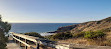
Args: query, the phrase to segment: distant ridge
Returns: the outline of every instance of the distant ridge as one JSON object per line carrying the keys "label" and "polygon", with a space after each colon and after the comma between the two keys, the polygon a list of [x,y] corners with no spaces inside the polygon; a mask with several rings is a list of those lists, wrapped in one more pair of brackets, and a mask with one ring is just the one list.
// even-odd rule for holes
{"label": "distant ridge", "polygon": [[111,17],[109,17],[98,21],[94,21],[86,22],[78,24],[67,26],[58,28],[57,31],[57,33],[61,32],[65,32],[68,31],[72,33],[78,33],[84,31],[90,31],[103,30],[109,30],[110,33],[111,27]]}

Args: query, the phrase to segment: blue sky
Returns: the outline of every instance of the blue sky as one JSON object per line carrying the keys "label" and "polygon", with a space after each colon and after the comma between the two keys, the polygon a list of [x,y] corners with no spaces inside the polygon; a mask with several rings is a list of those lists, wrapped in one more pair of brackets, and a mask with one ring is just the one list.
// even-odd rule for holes
{"label": "blue sky", "polygon": [[0,0],[0,14],[2,15],[3,19],[3,21],[7,21],[13,23],[79,23],[83,22],[92,21],[103,19],[108,17],[111,16],[111,0]]}

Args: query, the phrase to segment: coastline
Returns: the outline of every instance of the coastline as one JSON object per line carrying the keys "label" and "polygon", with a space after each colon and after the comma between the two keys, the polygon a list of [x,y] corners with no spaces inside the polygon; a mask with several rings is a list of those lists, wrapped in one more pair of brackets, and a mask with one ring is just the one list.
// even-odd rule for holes
{"label": "coastline", "polygon": [[40,33],[41,36],[46,36],[56,34],[54,33],[50,33],[46,32],[44,33]]}

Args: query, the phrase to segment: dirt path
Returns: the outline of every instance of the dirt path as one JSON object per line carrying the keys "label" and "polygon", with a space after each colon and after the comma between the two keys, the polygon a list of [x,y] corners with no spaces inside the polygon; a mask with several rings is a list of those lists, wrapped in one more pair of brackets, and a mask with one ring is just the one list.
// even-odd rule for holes
{"label": "dirt path", "polygon": [[[69,44],[70,45],[70,49],[111,49],[111,46],[102,46],[90,45],[90,46],[82,44]],[[67,44],[69,43],[65,43],[59,42],[59,44],[60,44],[69,45]]]}
{"label": "dirt path", "polygon": [[20,46],[13,42],[15,41],[11,40],[13,39],[9,37],[9,42],[7,44],[7,49],[22,49]]}

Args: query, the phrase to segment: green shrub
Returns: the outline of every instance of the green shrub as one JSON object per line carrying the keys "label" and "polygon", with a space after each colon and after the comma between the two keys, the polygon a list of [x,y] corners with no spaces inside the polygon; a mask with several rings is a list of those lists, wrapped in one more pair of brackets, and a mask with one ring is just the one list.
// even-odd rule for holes
{"label": "green shrub", "polygon": [[104,37],[105,34],[101,31],[88,31],[84,32],[76,33],[72,36],[75,38],[77,38],[81,37],[93,39],[94,38],[100,38]]}
{"label": "green shrub", "polygon": [[46,36],[45,38],[52,40],[62,40],[72,38],[79,38],[80,37],[85,38],[94,39],[101,38],[105,36],[105,35],[106,34],[101,31],[86,31],[84,32],[83,32],[72,34],[68,32],[60,33],[55,34],[55,35]]}
{"label": "green shrub", "polygon": [[49,36],[45,36],[43,37],[49,40],[51,39],[53,35],[47,35]]}
{"label": "green shrub", "polygon": [[85,31],[84,37],[87,38],[93,39],[94,38],[100,38],[104,37],[105,34],[103,32],[99,31],[87,31],[86,33]]}
{"label": "green shrub", "polygon": [[76,33],[72,36],[75,38],[82,37],[84,37],[85,32],[81,32],[80,33]]}
{"label": "green shrub", "polygon": [[37,37],[43,38],[39,33],[33,32],[29,32],[27,33],[23,33],[26,35]]}
{"label": "green shrub", "polygon": [[59,39],[59,40],[71,38],[74,36],[70,33],[58,33],[52,36],[53,39]]}

